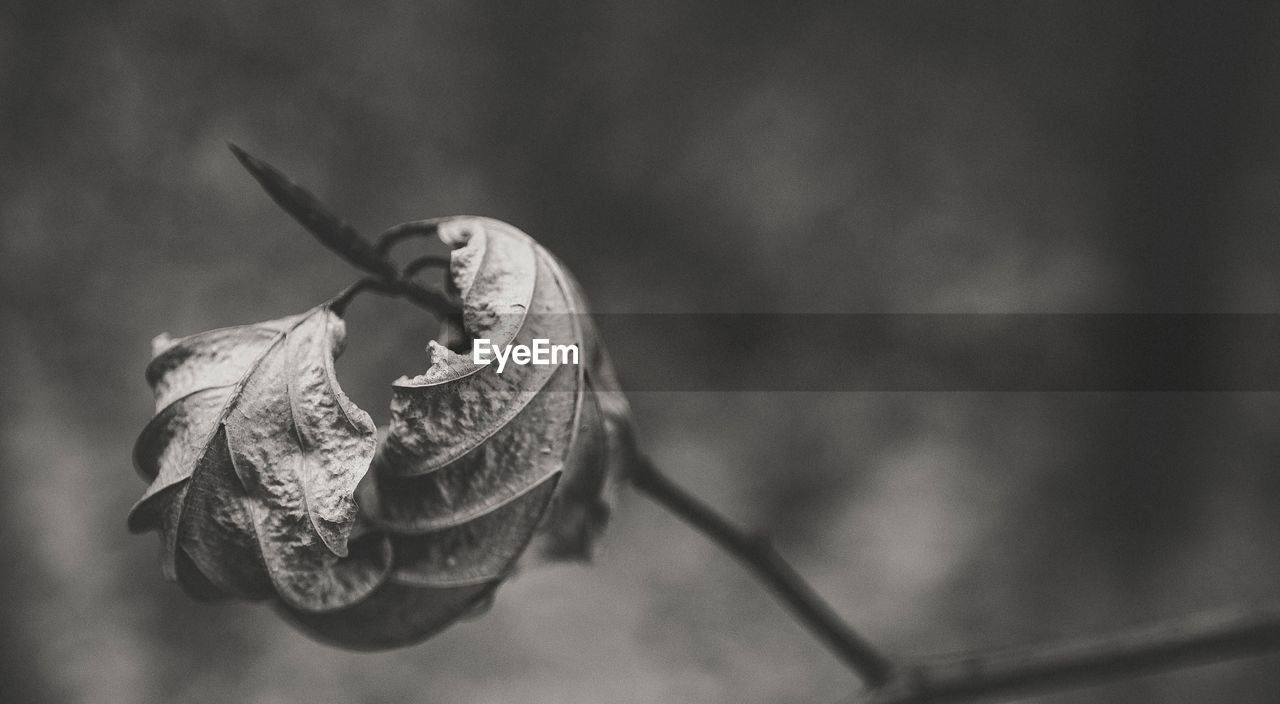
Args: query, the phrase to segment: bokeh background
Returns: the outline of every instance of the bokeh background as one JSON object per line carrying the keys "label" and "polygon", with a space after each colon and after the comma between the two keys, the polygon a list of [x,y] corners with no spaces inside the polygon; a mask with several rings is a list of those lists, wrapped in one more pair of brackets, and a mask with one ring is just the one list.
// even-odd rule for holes
{"label": "bokeh background", "polygon": [[[223,147],[229,138],[282,167],[367,232],[418,217],[470,212],[509,220],[536,236],[575,270],[599,310],[611,312],[1280,312],[1280,10],[1246,3],[980,3],[544,2],[198,3],[9,1],[0,11],[0,399],[0,698],[15,702],[636,702],[833,702],[847,700],[858,684],[725,556],[640,496],[625,495],[596,563],[529,570],[501,590],[493,611],[416,647],[384,654],[351,654],[308,641],[260,606],[195,604],[158,575],[155,538],[127,535],[123,516],[144,488],[130,466],[130,445],[152,411],[142,375],[151,339],[303,311],[350,280],[353,273],[275,208]],[[646,447],[681,481],[746,525],[773,531],[782,549],[848,619],[894,655],[916,655],[1055,639],[1226,604],[1271,603],[1280,595],[1280,397],[1264,393],[688,393],[637,393],[632,399]],[[424,369],[431,324],[408,305],[372,300],[355,305],[340,376],[357,403],[384,420],[391,379]],[[1040,697],[1039,702],[1273,702],[1280,682],[1273,656]],[[626,339],[608,340],[634,369],[680,365],[681,339]]]}

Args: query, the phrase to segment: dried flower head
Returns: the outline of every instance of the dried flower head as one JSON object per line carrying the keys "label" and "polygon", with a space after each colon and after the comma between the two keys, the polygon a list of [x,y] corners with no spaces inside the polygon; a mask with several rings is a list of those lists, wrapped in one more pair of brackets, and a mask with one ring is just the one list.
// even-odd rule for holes
{"label": "dried flower head", "polygon": [[511,346],[543,339],[582,350],[577,363],[493,365],[432,342],[432,363],[424,374],[394,382],[391,423],[381,440],[372,420],[341,391],[332,366],[344,340],[343,316],[349,292],[299,315],[174,339],[159,337],[146,376],[155,393],[157,413],[138,438],[134,462],[150,486],[128,518],[132,531],[160,531],[163,572],[197,598],[271,599],[290,620],[319,638],[352,648],[384,648],[414,643],[484,606],[531,546],[548,557],[585,558],[608,517],[610,497],[631,448],[629,411],[592,326],[580,289],[559,261],[520,230],[490,218],[459,217],[435,221],[431,227],[450,248],[449,275],[462,305],[462,327],[466,337]]}

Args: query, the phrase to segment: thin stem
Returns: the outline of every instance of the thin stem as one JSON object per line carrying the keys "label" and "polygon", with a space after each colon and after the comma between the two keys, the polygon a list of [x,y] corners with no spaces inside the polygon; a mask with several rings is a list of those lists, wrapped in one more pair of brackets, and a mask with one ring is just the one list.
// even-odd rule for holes
{"label": "thin stem", "polygon": [[402,268],[401,272],[401,276],[406,279],[411,278],[421,271],[430,268],[442,268],[447,270],[451,265],[451,259],[449,255],[429,254],[420,257],[411,261]]}
{"label": "thin stem", "polygon": [[349,286],[332,299],[329,304],[336,314],[343,315],[347,306],[356,296],[365,291],[371,291],[384,295],[401,297],[438,316],[443,321],[449,321],[455,318],[461,309],[459,303],[443,292],[436,289],[425,288],[410,281],[400,279],[389,281],[368,277],[356,282]]}
{"label": "thin stem", "polygon": [[386,257],[392,248],[401,241],[415,237],[424,237],[434,235],[438,230],[439,224],[450,218],[442,217],[408,222],[392,226],[380,234],[375,243],[374,248],[379,256]]}
{"label": "thin stem", "polygon": [[1236,611],[1204,614],[1102,637],[1060,644],[981,653],[918,665],[905,671],[903,677],[870,698],[874,704],[926,704],[1000,698],[1082,686],[1118,678],[1280,651],[1280,613],[1273,611],[1256,612]]}
{"label": "thin stem", "polygon": [[751,535],[739,529],[717,514],[713,509],[685,491],[656,469],[647,458],[639,457],[632,471],[632,480],[635,487],[649,496],[711,539],[749,569],[770,588],[778,599],[785,604],[808,629],[860,676],[869,687],[878,688],[891,680],[893,665],[840,618],[773,548],[765,537]]}
{"label": "thin stem", "polygon": [[345,288],[328,303],[329,308],[340,317],[344,315],[347,307],[354,298],[361,293],[368,290],[389,295],[395,295],[381,280],[367,277],[355,282]]}
{"label": "thin stem", "polygon": [[445,319],[455,316],[461,311],[461,304],[445,293],[437,289],[424,287],[410,281],[399,280],[393,283],[393,290],[396,294]]}
{"label": "thin stem", "polygon": [[662,474],[647,458],[638,457],[632,468],[632,484],[718,544],[761,579],[801,622],[864,679],[871,704],[937,704],[1011,698],[1047,691],[1072,688],[1130,676],[1280,651],[1280,611],[1236,611],[1205,614],[1099,637],[1058,644],[1000,650],[928,661],[899,669],[846,624],[779,555],[764,538],[741,531]]}

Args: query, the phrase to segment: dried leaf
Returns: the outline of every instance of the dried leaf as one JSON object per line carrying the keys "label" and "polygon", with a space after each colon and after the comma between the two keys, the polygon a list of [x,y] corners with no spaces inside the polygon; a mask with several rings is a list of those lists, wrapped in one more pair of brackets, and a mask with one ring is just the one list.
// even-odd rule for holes
{"label": "dried leaf", "polygon": [[620,486],[636,453],[629,402],[622,392],[613,366],[590,317],[585,298],[577,282],[554,256],[544,250],[544,255],[555,262],[558,280],[567,291],[582,327],[584,375],[584,396],[577,426],[578,442],[566,465],[555,497],[542,526],[539,538],[539,554],[550,559],[590,559],[595,538],[602,532],[608,520]]}
{"label": "dried leaf", "polygon": [[[473,610],[482,591],[506,578],[534,540],[548,557],[585,558],[608,516],[609,501],[621,463],[610,461],[623,444],[608,436],[629,433],[629,412],[623,399],[590,390],[595,374],[612,381],[612,370],[597,343],[578,287],[560,263],[530,238],[509,225],[484,218],[456,218],[440,224],[440,238],[454,246],[450,271],[464,303],[463,324],[469,339],[488,338],[494,345],[531,344],[536,337],[581,348],[580,364],[508,365],[501,374],[494,364],[475,365],[470,357],[432,344],[433,364],[423,375],[394,384],[391,425],[374,465],[372,481],[361,495],[361,506],[371,523],[391,535],[396,559],[390,580],[367,602],[347,612],[311,616],[294,613],[293,618],[326,638],[361,647],[392,647],[420,640]],[[384,623],[382,628],[369,628],[369,621]]]}
{"label": "dried leaf", "polygon": [[259,550],[252,522],[245,504],[247,495],[233,469],[224,430],[220,429],[199,467],[193,472],[192,479],[185,489],[186,499],[174,504],[188,518],[178,527],[177,541],[180,555],[186,555],[209,581],[227,594],[252,600],[268,598],[275,592]]}
{"label": "dried leaf", "polygon": [[[495,364],[473,365],[471,354],[459,355],[439,345],[432,345],[433,364],[421,377],[398,380],[394,386],[391,427],[386,450],[388,472],[412,477],[434,472],[476,447],[513,420],[527,404],[535,398],[557,370],[555,366],[510,364],[499,374]],[[463,300],[463,329],[472,339],[487,338],[495,345],[531,344],[534,338],[550,339],[556,344],[577,344],[572,328],[574,310],[531,239],[506,225],[477,217],[447,221],[440,226],[441,239],[460,248],[453,250],[451,273]]]}
{"label": "dried leaf", "polygon": [[[429,474],[404,477],[401,462],[412,464],[414,457],[405,457],[404,444],[395,443],[396,435],[392,434],[382,451],[374,478],[378,489],[376,503],[368,508],[371,520],[391,531],[417,533],[455,526],[493,511],[545,481],[562,469],[572,433],[577,394],[556,390],[534,395],[515,417],[456,460]],[[563,366],[554,373],[572,384],[577,371],[572,367]],[[412,431],[401,425],[401,436]],[[405,415],[392,415],[403,422]]]}
{"label": "dried leaf", "polygon": [[396,558],[393,578],[401,583],[418,586],[461,586],[486,582],[506,576],[512,563],[526,547],[556,486],[554,477],[518,498],[481,517],[455,527],[419,535],[412,534],[396,536],[393,540]]}
{"label": "dried leaf", "polygon": [[428,588],[408,586],[389,579],[369,597],[345,609],[320,613],[298,611],[283,605],[279,612],[301,629],[319,640],[346,648],[365,650],[379,650],[406,646],[418,643],[463,618],[488,608],[499,582],[460,587]]}
{"label": "dried leaf", "polygon": [[162,335],[154,340],[155,355],[145,372],[155,394],[157,413],[143,430],[134,446],[135,467],[151,485],[130,514],[130,529],[139,532],[157,527],[159,496],[175,485],[188,479],[202,449],[214,432],[229,398],[248,369],[271,345],[293,321],[288,318],[256,325],[219,329],[175,340]]}
{"label": "dried leaf", "polygon": [[147,372],[162,408],[139,439],[135,455],[139,469],[153,483],[129,517],[132,530],[162,529],[166,573],[178,580],[178,560],[189,560],[209,583],[230,594],[250,599],[268,596],[268,587],[296,608],[314,610],[339,609],[371,593],[390,573],[390,543],[379,535],[348,557],[347,539],[357,515],[353,495],[376,450],[376,431],[369,416],[351,403],[338,386],[332,367],[343,336],[342,320],[325,304],[304,314],[262,324],[221,330],[157,344],[162,348]]}

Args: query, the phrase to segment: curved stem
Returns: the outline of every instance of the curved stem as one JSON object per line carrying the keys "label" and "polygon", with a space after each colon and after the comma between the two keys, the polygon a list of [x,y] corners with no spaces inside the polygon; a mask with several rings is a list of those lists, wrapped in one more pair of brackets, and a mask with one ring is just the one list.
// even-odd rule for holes
{"label": "curved stem", "polygon": [[980,653],[926,663],[910,668],[898,682],[871,697],[873,704],[925,704],[1002,698],[1077,687],[1113,679],[1280,651],[1280,612],[1233,611],[1198,615],[1101,637],[1065,643]]}
{"label": "curved stem", "polygon": [[407,280],[399,279],[389,283],[394,294],[406,299],[444,319],[458,314],[461,308],[457,301],[438,289],[424,287]]}
{"label": "curved stem", "polygon": [[399,224],[391,227],[381,233],[374,244],[374,249],[378,255],[385,258],[393,247],[401,241],[415,237],[422,237],[434,235],[437,231],[440,224],[450,218],[443,217],[415,221]]}
{"label": "curved stem", "polygon": [[1235,611],[1196,615],[1096,638],[1046,645],[990,651],[930,660],[899,668],[847,625],[771,546],[766,539],[740,530],[661,473],[647,458],[639,457],[633,464],[631,477],[633,485],[708,537],[752,571],[807,628],[860,676],[868,689],[863,696],[874,704],[935,704],[1011,698],[1083,686],[1121,678],[1280,651],[1280,611]]}
{"label": "curved stem", "polygon": [[347,307],[354,298],[364,291],[369,290],[388,295],[393,295],[391,291],[387,289],[381,280],[369,276],[356,281],[344,289],[328,302],[329,308],[340,317],[344,315]]}
{"label": "curved stem", "polygon": [[766,538],[744,532],[720,516],[710,507],[678,486],[665,476],[646,458],[639,457],[632,470],[633,485],[714,541],[749,569],[771,589],[776,597],[823,643],[858,674],[869,687],[878,688],[889,682],[893,672],[892,663],[852,629],[833,610],[773,548]]}
{"label": "curved stem", "polygon": [[370,291],[389,296],[397,296],[405,299],[447,321],[455,317],[460,309],[459,304],[440,290],[425,288],[405,279],[398,279],[387,281],[373,277],[366,277],[355,282],[336,295],[329,303],[332,310],[340,316],[344,314],[347,307],[356,296],[365,291]]}
{"label": "curved stem", "polygon": [[402,268],[401,273],[401,277],[407,279],[411,278],[423,270],[430,268],[441,268],[448,270],[451,264],[451,259],[449,255],[429,254],[420,257],[411,261]]}

